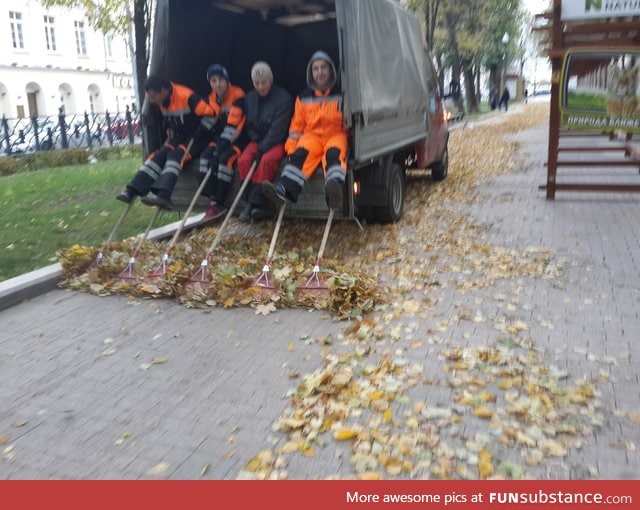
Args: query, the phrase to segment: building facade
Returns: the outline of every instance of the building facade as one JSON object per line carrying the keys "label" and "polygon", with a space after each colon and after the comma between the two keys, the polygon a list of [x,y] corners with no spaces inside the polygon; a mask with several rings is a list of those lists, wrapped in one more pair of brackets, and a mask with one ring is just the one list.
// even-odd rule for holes
{"label": "building facade", "polygon": [[127,106],[131,107],[135,104],[130,53],[124,37],[106,36],[90,27],[82,9],[52,8],[47,10],[36,0],[14,0],[0,3],[0,115],[9,118],[29,118],[58,115],[61,111],[68,115],[84,113],[124,112]]}

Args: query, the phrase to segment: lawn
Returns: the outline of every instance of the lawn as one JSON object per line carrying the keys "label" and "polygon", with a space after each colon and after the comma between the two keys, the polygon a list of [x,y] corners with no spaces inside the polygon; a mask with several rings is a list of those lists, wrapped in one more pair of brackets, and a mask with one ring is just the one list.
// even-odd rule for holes
{"label": "lawn", "polygon": [[[74,244],[98,246],[106,239],[124,206],[114,197],[140,166],[140,158],[130,158],[97,163],[40,170],[0,177],[0,224],[2,231],[0,246],[0,281],[57,262],[56,251]],[[143,231],[155,210],[137,203],[122,227],[118,236],[125,237]],[[162,216],[159,224],[165,224],[179,219],[177,213],[169,213]]]}

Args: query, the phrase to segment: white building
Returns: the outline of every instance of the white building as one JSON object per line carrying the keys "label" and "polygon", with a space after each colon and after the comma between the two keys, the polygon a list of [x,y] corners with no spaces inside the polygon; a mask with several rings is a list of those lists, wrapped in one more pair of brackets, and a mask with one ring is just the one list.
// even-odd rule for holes
{"label": "white building", "polygon": [[131,62],[125,38],[106,36],[90,27],[81,9],[54,8],[46,9],[36,0],[12,0],[0,2],[0,114],[8,118],[21,118],[38,116],[57,115],[62,106],[66,114],[84,113],[123,112],[127,105],[131,106],[135,101],[131,75]]}

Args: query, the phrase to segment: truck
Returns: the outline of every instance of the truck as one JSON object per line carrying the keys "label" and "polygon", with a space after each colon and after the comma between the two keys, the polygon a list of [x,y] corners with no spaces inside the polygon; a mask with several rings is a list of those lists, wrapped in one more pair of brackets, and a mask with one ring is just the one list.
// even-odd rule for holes
{"label": "truck", "polygon": [[[228,69],[232,83],[252,91],[250,69],[257,60],[267,61],[273,70],[274,80],[294,97],[306,86],[305,68],[310,57],[317,49],[327,52],[338,66],[344,120],[349,136],[348,166],[343,205],[334,217],[349,220],[388,223],[398,221],[404,212],[406,169],[430,169],[433,180],[444,180],[448,172],[448,126],[434,66],[421,34],[419,19],[394,0],[226,0],[157,0],[149,73],[189,86],[206,98],[210,92],[204,71],[213,63],[222,64]],[[324,219],[328,214],[321,171],[317,171],[296,202],[287,208],[287,216]],[[146,104],[143,108],[144,149],[147,155],[163,143],[160,115]],[[171,198],[175,206],[186,209],[197,188],[197,168],[194,163],[185,169]],[[198,207],[207,207],[203,197]]]}

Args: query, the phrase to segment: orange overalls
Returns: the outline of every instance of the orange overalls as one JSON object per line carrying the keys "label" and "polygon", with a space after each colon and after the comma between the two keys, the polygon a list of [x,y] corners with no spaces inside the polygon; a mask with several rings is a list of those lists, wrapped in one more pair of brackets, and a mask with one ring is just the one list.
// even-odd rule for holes
{"label": "orange overalls", "polygon": [[308,88],[296,98],[294,115],[290,126],[289,137],[284,148],[289,157],[288,164],[284,167],[281,177],[281,182],[284,186],[290,199],[295,202],[303,187],[321,162],[325,173],[325,180],[336,179],[343,183],[345,179],[347,150],[348,146],[346,129],[343,124],[343,115],[340,109],[341,96],[338,90],[330,89],[325,91],[313,90]]}
{"label": "orange overalls", "polygon": [[[160,109],[163,118],[164,128],[173,130],[174,138],[149,156],[127,187],[138,195],[145,196],[150,190],[157,194],[162,193],[168,197],[172,192],[181,170],[181,161],[186,152],[187,140],[194,135],[200,125],[204,128],[209,128],[215,116],[215,112],[205,100],[188,87],[172,82],[170,95]],[[198,148],[195,142],[186,158],[187,162],[193,155],[197,157],[205,145],[201,143]]]}
{"label": "orange overalls", "polygon": [[241,88],[230,83],[224,101],[220,101],[215,91],[211,91],[208,100],[210,106],[214,109],[217,119],[213,132],[215,138],[203,152],[200,159],[199,174],[201,179],[205,176],[212,162],[215,153],[218,157],[218,163],[217,168],[212,168],[212,173],[203,193],[220,204],[224,203],[232,183],[233,175],[233,166],[246,144],[246,138],[241,134],[246,122],[245,112],[245,93]]}

